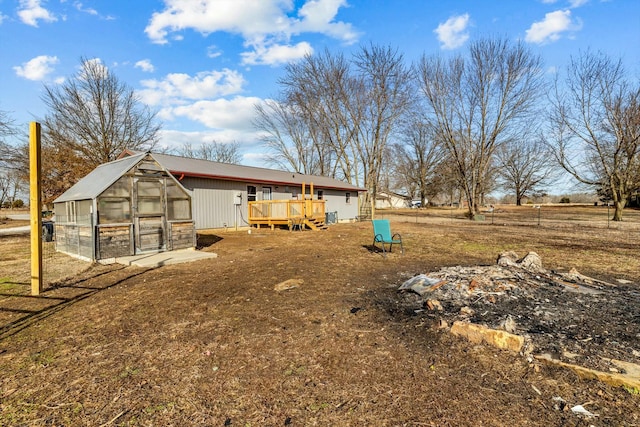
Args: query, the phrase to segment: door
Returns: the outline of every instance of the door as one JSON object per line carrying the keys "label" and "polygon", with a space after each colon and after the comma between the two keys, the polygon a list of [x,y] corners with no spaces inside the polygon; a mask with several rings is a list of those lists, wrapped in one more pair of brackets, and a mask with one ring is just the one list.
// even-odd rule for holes
{"label": "door", "polygon": [[135,254],[141,253],[159,251],[166,249],[166,230],[164,194],[163,181],[160,179],[139,179],[135,181],[135,199],[137,208],[135,210]]}

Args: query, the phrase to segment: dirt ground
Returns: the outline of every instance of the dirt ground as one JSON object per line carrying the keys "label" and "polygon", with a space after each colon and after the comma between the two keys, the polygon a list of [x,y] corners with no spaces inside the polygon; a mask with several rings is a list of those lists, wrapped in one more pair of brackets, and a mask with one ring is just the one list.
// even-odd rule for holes
{"label": "dirt ground", "polygon": [[[507,426],[640,426],[640,390],[606,385],[598,381],[582,379],[570,370],[527,360],[526,356],[467,341],[437,327],[439,314],[418,308],[415,297],[397,290],[407,278],[449,266],[493,265],[501,251],[538,252],[548,270],[567,271],[573,267],[583,274],[615,284],[617,310],[596,299],[571,306],[572,314],[611,335],[601,348],[618,345],[616,335],[630,351],[621,356],[640,364],[631,349],[640,350],[639,228],[609,228],[600,220],[576,227],[506,225],[464,221],[424,212],[409,212],[391,217],[393,232],[402,233],[406,254],[394,252],[386,258],[370,249],[373,237],[370,223],[337,224],[320,232],[275,230],[217,231],[199,236],[200,250],[218,253],[218,258],[148,270],[134,267],[91,265],[58,254],[57,268],[75,273],[47,288],[40,298],[28,297],[28,264],[23,260],[29,237],[0,236],[0,426],[166,426],[201,425],[224,426]],[[299,287],[276,292],[273,286],[290,279],[298,279]],[[570,409],[579,404],[595,416],[578,415]],[[599,346],[585,347],[585,351],[598,351]],[[615,327],[624,324],[624,337]]]}

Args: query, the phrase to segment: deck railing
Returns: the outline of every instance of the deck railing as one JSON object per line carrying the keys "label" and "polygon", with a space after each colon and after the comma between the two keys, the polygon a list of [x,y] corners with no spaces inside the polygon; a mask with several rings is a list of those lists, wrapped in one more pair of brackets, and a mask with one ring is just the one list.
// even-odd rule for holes
{"label": "deck railing", "polygon": [[256,225],[264,224],[268,225],[286,225],[291,223],[291,220],[318,220],[324,222],[325,218],[325,200],[265,200],[263,201],[252,201],[248,203],[249,216],[249,225]]}

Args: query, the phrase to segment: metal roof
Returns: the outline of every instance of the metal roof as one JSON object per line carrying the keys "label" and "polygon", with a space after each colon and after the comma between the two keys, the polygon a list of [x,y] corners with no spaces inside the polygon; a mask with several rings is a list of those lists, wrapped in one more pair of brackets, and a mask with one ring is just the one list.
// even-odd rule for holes
{"label": "metal roof", "polygon": [[79,181],[55,200],[54,204],[69,201],[95,199],[125,173],[131,169],[149,153],[162,167],[177,177],[181,175],[214,179],[274,184],[289,185],[313,184],[315,188],[335,189],[351,191],[366,191],[366,189],[328,177],[310,175],[264,168],[246,166],[215,162],[205,160],[188,158],[170,155],[139,152],[127,152],[128,156],[119,159],[99,166]]}
{"label": "metal roof", "polygon": [[145,153],[139,153],[129,157],[125,157],[118,160],[103,164],[99,166],[75,184],[55,200],[54,203],[59,203],[68,201],[93,199],[99,196],[103,192],[125,173],[137,164],[140,160],[144,158]]}
{"label": "metal roof", "polygon": [[188,158],[164,154],[153,154],[154,158],[165,168],[178,177],[183,174],[188,176],[227,180],[286,185],[301,185],[304,181],[307,185],[313,182],[314,188],[320,188],[359,191],[367,190],[333,178],[264,168],[222,163],[205,160]]}

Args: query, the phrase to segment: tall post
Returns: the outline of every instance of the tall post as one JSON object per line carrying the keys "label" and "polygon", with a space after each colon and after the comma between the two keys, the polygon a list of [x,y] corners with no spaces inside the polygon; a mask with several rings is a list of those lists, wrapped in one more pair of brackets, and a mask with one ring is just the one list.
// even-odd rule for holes
{"label": "tall post", "polygon": [[314,190],[314,186],[312,181],[310,184],[310,199],[313,200]]}
{"label": "tall post", "polygon": [[30,144],[29,148],[30,162],[30,214],[31,236],[31,294],[35,296],[39,295],[43,289],[42,264],[42,240],[41,236],[42,232],[41,185],[41,128],[40,123],[34,122],[30,122]]}

